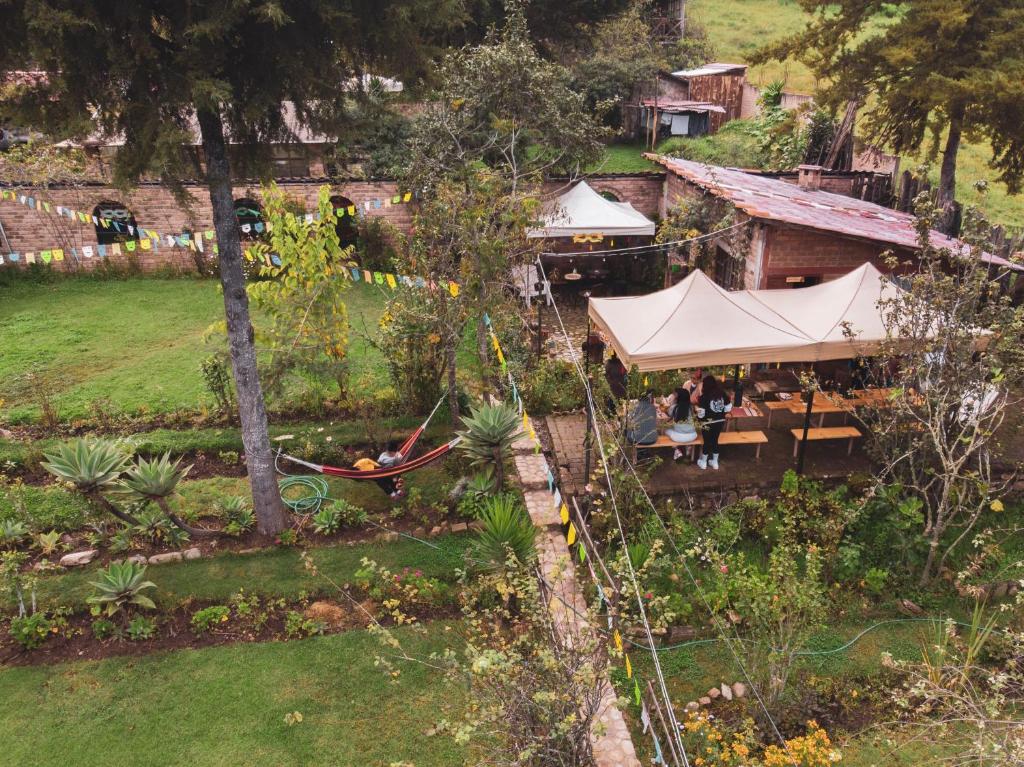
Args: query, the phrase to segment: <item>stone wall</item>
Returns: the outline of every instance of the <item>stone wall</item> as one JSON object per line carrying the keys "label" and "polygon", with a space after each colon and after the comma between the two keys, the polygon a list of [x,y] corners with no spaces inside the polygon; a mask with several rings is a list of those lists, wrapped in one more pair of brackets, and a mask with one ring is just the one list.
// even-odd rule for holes
{"label": "stone wall", "polygon": [[[16,192],[48,203],[53,207],[62,206],[88,214],[102,201],[118,201],[131,210],[139,227],[157,232],[163,236],[212,230],[212,213],[206,188],[201,186],[185,186],[188,202],[180,202],[167,187],[157,183],[144,183],[127,193],[104,184],[87,184],[75,187],[61,186],[43,190],[17,187]],[[51,265],[67,270],[94,268],[102,259],[81,257],[82,247],[97,246],[95,225],[32,209],[15,201],[0,201],[0,221],[12,251],[21,253],[60,248],[67,254],[64,261]],[[358,206],[363,215],[381,216],[406,233],[410,230],[415,207],[413,203],[363,210],[363,202],[390,199],[400,191],[395,181],[308,179],[283,179],[276,183],[306,210],[314,210],[320,186],[327,184],[332,193],[346,197]],[[629,201],[644,215],[656,217],[661,206],[664,173],[596,175],[587,179],[599,191],[610,191],[621,201]],[[195,268],[195,255],[186,248],[168,246],[163,238],[155,250],[134,252],[143,271],[153,271],[164,268],[191,270]],[[234,197],[260,199],[259,185],[235,186]],[[552,180],[545,191],[554,191],[565,186],[566,181]],[[125,263],[128,259],[126,253],[111,257],[111,261]],[[0,239],[0,254],[6,252]]]}

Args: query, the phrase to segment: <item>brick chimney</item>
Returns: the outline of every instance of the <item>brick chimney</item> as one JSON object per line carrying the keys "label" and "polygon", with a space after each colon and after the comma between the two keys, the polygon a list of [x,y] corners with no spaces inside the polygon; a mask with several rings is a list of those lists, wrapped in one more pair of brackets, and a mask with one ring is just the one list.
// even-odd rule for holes
{"label": "brick chimney", "polygon": [[819,191],[821,186],[823,167],[815,165],[805,165],[803,164],[798,166],[798,186],[802,189],[809,191]]}

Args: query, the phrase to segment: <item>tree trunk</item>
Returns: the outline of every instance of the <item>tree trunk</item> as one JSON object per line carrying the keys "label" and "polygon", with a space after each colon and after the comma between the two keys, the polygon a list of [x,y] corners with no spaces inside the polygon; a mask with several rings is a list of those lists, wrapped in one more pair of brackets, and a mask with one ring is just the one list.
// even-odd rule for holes
{"label": "tree trunk", "polygon": [[941,210],[940,228],[945,233],[955,235],[954,229],[955,217],[955,189],[957,157],[962,136],[964,113],[963,107],[955,107],[950,116],[947,140],[942,156],[939,185],[937,195],[937,205]]}
{"label": "tree trunk", "polygon": [[928,555],[919,580],[919,586],[925,587],[930,583],[939,545],[939,540],[934,538],[930,541]]}
{"label": "tree trunk", "polygon": [[446,362],[447,374],[449,407],[453,426],[457,428],[461,425],[461,417],[458,399],[457,380],[457,356],[456,341],[450,340],[447,345],[446,352]]}
{"label": "tree trunk", "polygon": [[120,509],[106,498],[97,490],[93,490],[85,493],[86,497],[93,502],[93,504],[107,511],[126,524],[134,526],[139,524],[138,519]]}
{"label": "tree trunk", "polygon": [[216,531],[196,528],[185,523],[182,519],[172,512],[165,498],[158,498],[154,500],[165,516],[176,526],[187,533],[192,537],[210,537],[216,535]]}
{"label": "tree trunk", "polygon": [[241,246],[235,217],[230,173],[222,122],[219,114],[209,109],[199,109],[197,114],[206,158],[206,174],[219,250],[219,269],[224,301],[230,354],[236,390],[242,437],[258,530],[263,535],[276,535],[289,525],[276,480],[270,446],[265,405],[257,368],[257,360],[241,258]]}

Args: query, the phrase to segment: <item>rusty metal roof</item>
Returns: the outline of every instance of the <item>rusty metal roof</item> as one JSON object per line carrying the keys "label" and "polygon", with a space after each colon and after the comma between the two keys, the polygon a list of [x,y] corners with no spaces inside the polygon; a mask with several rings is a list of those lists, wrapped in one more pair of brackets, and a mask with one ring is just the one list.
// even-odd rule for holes
{"label": "rusty metal roof", "polygon": [[[916,250],[919,246],[914,216],[873,203],[834,193],[803,189],[798,185],[732,168],[719,167],[665,156],[647,155],[651,159],[677,175],[719,197],[726,199],[753,218],[780,222],[853,238]],[[937,247],[960,250],[966,247],[962,242],[933,230],[930,242]],[[983,259],[1006,266],[1009,262],[997,256],[983,252]]]}

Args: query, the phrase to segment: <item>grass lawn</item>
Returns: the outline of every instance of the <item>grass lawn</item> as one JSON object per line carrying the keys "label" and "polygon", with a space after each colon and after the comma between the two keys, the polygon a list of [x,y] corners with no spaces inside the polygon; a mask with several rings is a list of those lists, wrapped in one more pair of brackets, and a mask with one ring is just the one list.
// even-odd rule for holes
{"label": "grass lawn", "polygon": [[[331,594],[335,589],[324,578],[311,575],[301,561],[299,548],[278,547],[250,554],[225,553],[209,558],[149,567],[146,577],[158,585],[152,596],[161,606],[172,608],[191,599],[225,602],[241,590],[269,597],[297,598],[301,592]],[[362,558],[367,557],[393,570],[405,568],[420,569],[425,575],[452,582],[455,577],[454,569],[463,565],[462,553],[474,537],[467,535],[447,535],[430,540],[440,549],[434,549],[422,543],[404,538],[392,542],[368,543],[351,546],[344,545],[307,549],[311,560],[320,568],[322,574],[340,584],[351,582]],[[62,605],[80,609],[94,590],[90,582],[96,580],[96,566],[40,577],[38,592],[41,606],[52,607]]]}
{"label": "grass lawn", "polygon": [[605,154],[601,161],[587,169],[588,173],[637,173],[660,170],[658,166],[640,155],[644,150],[642,146],[633,144],[614,144],[606,147]]}
{"label": "grass lawn", "polygon": [[[424,734],[460,702],[461,693],[434,670],[417,664],[400,664],[402,674],[392,683],[372,661],[381,648],[378,640],[362,630],[299,641],[248,644],[52,666],[0,670],[0,737],[4,745],[3,763],[53,767],[76,764],[94,767],[149,767],[153,765],[279,767],[319,764],[385,767],[400,760],[421,767],[447,767],[463,763],[463,756],[450,737]],[[423,634],[415,629],[398,630],[404,646],[418,658],[445,647],[445,624],[434,623]],[[298,710],[304,720],[289,727],[283,717]]]}
{"label": "grass lawn", "polygon": [[[34,387],[23,377],[34,370],[52,396],[62,419],[88,416],[91,403],[107,400],[107,410],[164,412],[180,408],[195,408],[209,403],[199,368],[200,360],[218,348],[202,339],[205,330],[223,317],[223,307],[217,281],[193,279],[135,279],[120,281],[69,279],[50,284],[19,282],[0,288],[0,326],[4,327],[0,372],[0,417],[13,422],[35,419],[39,414],[38,386]],[[385,298],[378,288],[356,285],[346,295],[352,331],[350,352],[353,362],[353,380],[370,377],[386,378],[383,357],[365,341],[362,329],[374,332]]]}

